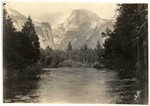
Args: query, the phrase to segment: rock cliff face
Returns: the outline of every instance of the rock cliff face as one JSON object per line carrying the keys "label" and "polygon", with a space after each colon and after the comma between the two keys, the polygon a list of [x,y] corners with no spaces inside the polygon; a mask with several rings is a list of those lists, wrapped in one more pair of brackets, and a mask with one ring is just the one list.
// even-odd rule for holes
{"label": "rock cliff face", "polygon": [[[33,19],[33,22],[35,26],[35,30],[39,38],[40,43],[40,47],[42,48],[46,48],[48,46],[52,48],[53,49],[55,49],[55,45],[54,45],[52,32],[50,24],[46,22],[41,22],[43,23],[35,22]],[[17,11],[12,9],[8,9],[7,11],[9,16],[12,18],[13,22],[14,25],[17,30],[20,31],[22,30],[22,25],[23,27],[24,23],[27,19],[28,18],[22,15],[22,14]]]}
{"label": "rock cliff face", "polygon": [[78,10],[73,10],[70,16],[62,24],[58,25],[58,27],[53,29],[54,40],[56,43],[58,49],[60,49],[65,50],[67,47],[69,41],[71,41],[73,48],[73,49],[77,49],[86,44],[91,48],[95,48],[98,40],[100,41],[101,45],[102,46],[104,42],[104,38],[102,38],[101,33],[108,27],[112,28],[113,24],[110,20],[102,19],[94,13],[90,11],[82,9],[76,9]]}

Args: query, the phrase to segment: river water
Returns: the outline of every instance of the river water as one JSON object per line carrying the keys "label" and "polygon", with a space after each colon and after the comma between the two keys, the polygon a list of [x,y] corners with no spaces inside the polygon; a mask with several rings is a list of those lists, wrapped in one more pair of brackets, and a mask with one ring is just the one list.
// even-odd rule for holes
{"label": "river water", "polygon": [[120,78],[116,72],[107,70],[105,69],[83,68],[44,68],[46,69],[42,69],[43,73],[39,75],[37,75],[37,78],[28,79],[22,78],[14,78],[5,82],[4,87],[4,103],[8,102],[39,103],[80,103],[105,104],[117,104],[119,103],[124,104],[131,103],[135,103],[136,99],[135,96],[137,92],[136,89],[136,80],[135,78],[129,79],[125,78],[125,79]]}

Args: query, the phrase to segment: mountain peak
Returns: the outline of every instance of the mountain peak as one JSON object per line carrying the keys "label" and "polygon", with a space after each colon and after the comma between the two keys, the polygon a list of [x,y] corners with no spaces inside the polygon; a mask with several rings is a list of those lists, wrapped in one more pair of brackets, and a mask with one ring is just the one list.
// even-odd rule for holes
{"label": "mountain peak", "polygon": [[82,9],[76,9],[72,11],[70,16],[66,19],[64,23],[64,28],[65,26],[66,30],[78,30],[79,29],[80,31],[81,27],[86,26],[91,26],[95,27],[95,23],[99,21],[100,17],[94,13],[88,10]]}
{"label": "mountain peak", "polygon": [[[103,38],[101,36],[102,31],[105,31],[105,28],[111,25],[107,24],[107,20],[105,19],[100,18],[98,15],[91,11],[84,9],[76,9],[72,11],[70,16],[65,20],[64,24],[61,25],[61,30],[59,27],[59,32],[63,32],[62,34],[54,32],[56,36],[57,35],[60,36],[61,34],[61,39],[59,40],[58,47],[60,49],[65,50],[67,47],[68,42],[70,41],[72,42],[72,46],[74,49],[78,49],[85,44],[86,44],[91,48],[95,48],[98,40],[101,42],[101,46],[103,42]],[[106,24],[108,25],[105,25]],[[57,29],[58,31],[58,28]]]}
{"label": "mountain peak", "polygon": [[95,13],[89,10],[85,9],[76,9],[71,12],[73,13],[80,13],[85,14],[83,13],[88,14],[94,15],[98,17]]}
{"label": "mountain peak", "polygon": [[97,21],[100,19],[98,15],[95,14],[95,13],[85,9],[77,9],[73,10],[70,17],[74,16],[75,14],[77,18],[82,18],[87,19],[85,18],[91,19]]}

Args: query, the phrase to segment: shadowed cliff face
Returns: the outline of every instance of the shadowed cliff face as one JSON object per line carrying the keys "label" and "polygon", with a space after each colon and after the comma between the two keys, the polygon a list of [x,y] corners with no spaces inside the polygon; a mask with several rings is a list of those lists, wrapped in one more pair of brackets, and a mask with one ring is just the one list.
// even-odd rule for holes
{"label": "shadowed cliff face", "polygon": [[86,44],[91,48],[95,48],[98,40],[100,41],[101,45],[102,46],[104,42],[104,38],[101,37],[101,33],[108,27],[112,28],[113,24],[110,20],[102,19],[94,13],[90,11],[82,9],[76,9],[78,10],[73,10],[71,14],[62,24],[58,25],[58,27],[53,29],[54,39],[54,41],[57,41],[56,46],[57,44],[57,48],[64,50],[66,49],[69,41],[71,41],[72,45],[74,49],[78,49],[79,48],[85,44]]}
{"label": "shadowed cliff face", "polygon": [[[40,43],[40,47],[43,48],[47,48],[45,47],[49,46],[53,49],[55,49],[55,46],[53,41],[53,37],[51,29],[51,25],[49,23],[45,22],[40,23],[33,20],[33,22],[35,26],[35,30],[39,38]],[[8,12],[8,16],[10,16],[12,18],[13,22],[14,25],[17,31],[21,31],[22,30],[22,26],[23,26],[27,18],[28,17],[23,16],[22,14],[17,11],[12,9],[8,9],[7,12]]]}

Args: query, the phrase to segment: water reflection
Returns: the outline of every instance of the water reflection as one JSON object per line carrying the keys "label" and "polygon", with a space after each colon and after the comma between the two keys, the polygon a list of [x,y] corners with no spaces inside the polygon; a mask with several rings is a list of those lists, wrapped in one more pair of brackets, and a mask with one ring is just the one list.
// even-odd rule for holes
{"label": "water reflection", "polygon": [[35,90],[35,89],[39,89],[37,87],[37,83],[39,80],[39,78],[37,77],[28,78],[24,77],[22,75],[18,77],[13,77],[9,76],[4,82],[4,102],[13,102],[11,103],[18,102],[28,103],[33,102],[31,103],[37,102],[38,95],[36,95]]}
{"label": "water reflection", "polygon": [[101,103],[116,104],[120,103],[122,104],[135,103],[134,100],[134,96],[136,92],[136,79],[120,79],[117,74],[118,73],[106,70],[98,70],[91,68],[50,68],[52,69],[47,68],[42,70],[44,72],[39,76],[41,77],[32,78],[14,77],[7,79],[5,83],[4,84],[4,102],[22,102],[27,103],[25,102],[40,103]]}

